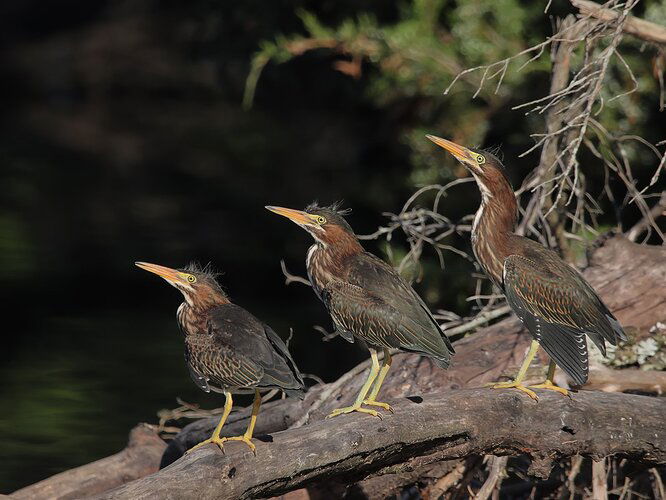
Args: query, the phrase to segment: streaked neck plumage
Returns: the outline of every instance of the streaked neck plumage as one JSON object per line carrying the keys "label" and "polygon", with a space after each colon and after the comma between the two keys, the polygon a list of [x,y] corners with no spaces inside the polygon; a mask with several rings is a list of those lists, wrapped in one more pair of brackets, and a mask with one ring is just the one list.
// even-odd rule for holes
{"label": "streaked neck plumage", "polygon": [[319,241],[312,245],[308,251],[306,261],[306,265],[309,279],[313,286],[315,292],[322,301],[324,299],[321,294],[322,291],[330,281],[344,279],[346,278],[346,267],[345,262],[351,256],[363,253],[363,248],[360,244],[355,235],[340,231],[334,241],[329,241],[325,243]]}
{"label": "streaked neck plumage", "polygon": [[191,334],[206,333],[206,312],[211,309],[218,306],[230,303],[226,295],[216,290],[211,290],[207,293],[200,295],[195,301],[188,295],[184,295],[185,301],[180,304],[176,314],[177,320],[182,333],[187,336]]}
{"label": "streaked neck plumage", "polygon": [[510,184],[501,173],[497,173],[493,181],[493,191],[489,189],[484,179],[475,176],[482,196],[481,204],[475,216],[472,231],[472,244],[475,257],[486,273],[498,287],[502,287],[503,266],[505,258],[511,254],[511,244],[515,235],[513,234],[518,216],[518,208],[515,196]]}

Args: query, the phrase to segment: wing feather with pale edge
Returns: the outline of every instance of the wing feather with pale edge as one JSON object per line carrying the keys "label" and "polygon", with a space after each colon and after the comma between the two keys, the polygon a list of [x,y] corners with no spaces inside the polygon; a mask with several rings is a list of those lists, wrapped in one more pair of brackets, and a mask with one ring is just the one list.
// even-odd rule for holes
{"label": "wing feather with pale edge", "polygon": [[348,264],[347,281],[334,280],[326,286],[324,299],[337,327],[354,333],[372,345],[398,348],[428,355],[436,359],[441,366],[446,367],[454,350],[450,342],[441,330],[425,304],[411,287],[388,264],[368,253],[352,257]]}
{"label": "wing feather with pale edge", "polygon": [[605,340],[615,345],[618,338],[626,339],[621,327],[588,283],[580,275],[553,252],[547,251],[539,262],[523,256],[512,255],[505,259],[503,282],[507,301],[532,334],[556,363],[568,373],[577,384],[584,384],[588,375],[588,355],[585,335],[589,336],[605,356]]}
{"label": "wing feather with pale edge", "polygon": [[276,387],[288,391],[301,391],[304,387],[302,378],[286,346],[279,336],[267,325],[242,308],[234,304],[224,304],[212,310],[208,319],[208,334],[188,339],[188,343],[193,344],[186,355],[193,379],[204,390],[201,378],[217,386],[240,387]]}

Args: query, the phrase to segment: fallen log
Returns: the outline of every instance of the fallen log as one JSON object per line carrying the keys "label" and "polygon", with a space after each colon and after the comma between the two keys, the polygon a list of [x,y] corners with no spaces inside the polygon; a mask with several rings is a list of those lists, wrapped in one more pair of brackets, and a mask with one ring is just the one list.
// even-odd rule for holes
{"label": "fallen log", "polygon": [[666,464],[666,433],[663,426],[663,417],[666,412],[666,399],[643,396],[580,391],[570,399],[558,394],[541,391],[538,403],[517,392],[467,389],[433,394],[428,398],[402,398],[393,401],[395,412],[381,420],[364,415],[354,414],[332,420],[317,421],[307,426],[265,436],[270,443],[258,441],[256,458],[242,443],[228,443],[225,454],[215,446],[203,447],[156,473],[99,496],[104,499],[177,498],[191,497],[224,499],[265,497],[275,495],[332,477],[353,483],[387,466],[407,470],[415,466],[481,454],[506,455],[527,454],[540,461],[582,455],[597,459],[617,455],[645,464]]}
{"label": "fallen log", "polygon": [[85,465],[57,474],[47,479],[16,491],[8,497],[14,499],[61,499],[78,498],[98,494],[138,478],[144,477],[157,471],[160,459],[166,447],[166,443],[159,437],[154,426],[139,424],[130,432],[129,441],[127,447],[119,453]]}

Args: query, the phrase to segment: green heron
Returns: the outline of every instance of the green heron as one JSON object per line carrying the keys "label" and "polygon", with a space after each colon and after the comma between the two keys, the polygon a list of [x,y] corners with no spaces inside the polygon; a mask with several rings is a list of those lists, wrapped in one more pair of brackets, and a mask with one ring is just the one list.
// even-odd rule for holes
{"label": "green heron", "polygon": [[537,400],[536,394],[521,383],[540,344],[551,358],[546,381],[530,387],[557,391],[567,395],[569,391],[555,385],[553,380],[556,363],[568,374],[576,385],[583,385],[588,379],[588,353],[586,335],[606,355],[605,340],[614,345],[627,338],[620,324],[587,281],[555,252],[528,238],[513,234],[518,216],[518,205],[511,185],[502,162],[490,152],[465,148],[445,139],[428,135],[429,139],[452,154],[474,177],[482,195],[481,205],[475,216],[472,229],[472,245],[476,259],[494,284],[503,291],[510,306],[535,339],[514,381],[494,384],[493,388],[517,388]]}
{"label": "green heron", "polygon": [[[425,304],[407,282],[388,264],[364,250],[352,229],[343,217],[344,213],[335,205],[325,208],[312,204],[303,211],[267,206],[268,210],[288,218],[310,233],[315,241],[307,253],[306,265],[309,278],[316,294],[328,309],[337,332],[350,343],[357,337],[365,342],[370,350],[372,365],[366,381],[352,406],[336,409],[328,417],[356,411],[381,417],[377,411],[361,407],[365,405],[380,407],[392,411],[390,405],[376,400],[378,394],[392,361],[389,349],[396,348],[429,356],[441,367],[447,368],[454,350]],[[383,350],[384,356],[381,368],[378,359],[378,350]]]}
{"label": "green heron", "polygon": [[[216,280],[216,275],[208,269],[191,264],[186,269],[174,269],[150,263],[136,262],[137,266],[161,277],[181,292],[185,300],[177,309],[177,320],[184,337],[186,362],[191,376],[196,385],[205,392],[219,392],[225,394],[225,403],[222,416],[211,437],[193,447],[190,451],[209,443],[217,444],[222,450],[225,441],[243,441],[255,453],[255,446],[251,441],[261,402],[259,389],[280,389],[292,396],[300,396],[304,390],[304,383],[286,345],[272,329],[244,309],[231,302]],[[245,434],[233,437],[220,437],[220,433],[233,407],[232,393],[255,393],[250,421]]]}

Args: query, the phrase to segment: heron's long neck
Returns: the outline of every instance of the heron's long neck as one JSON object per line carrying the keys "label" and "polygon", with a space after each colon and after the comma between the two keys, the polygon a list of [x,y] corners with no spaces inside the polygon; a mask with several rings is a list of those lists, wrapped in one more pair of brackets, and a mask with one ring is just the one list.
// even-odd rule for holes
{"label": "heron's long neck", "polygon": [[212,308],[230,303],[228,297],[222,293],[215,290],[212,290],[206,293],[201,294],[195,299],[185,294],[185,301],[179,307],[176,314],[177,320],[182,333],[188,335],[202,333],[207,333],[206,321],[208,317],[206,313]]}
{"label": "heron's long neck", "polygon": [[512,189],[508,182],[502,182],[492,193],[482,182],[477,179],[482,195],[482,201],[474,220],[472,231],[472,244],[474,253],[478,261],[486,273],[497,286],[501,287],[504,259],[511,254],[510,245],[517,218],[518,210],[516,199]]}
{"label": "heron's long neck", "polygon": [[351,238],[347,241],[325,244],[318,242],[311,246],[307,254],[306,263],[309,278],[315,291],[320,299],[324,299],[321,294],[322,291],[330,281],[338,279],[344,279],[346,275],[346,262],[349,257],[362,253],[363,249],[358,240]]}

